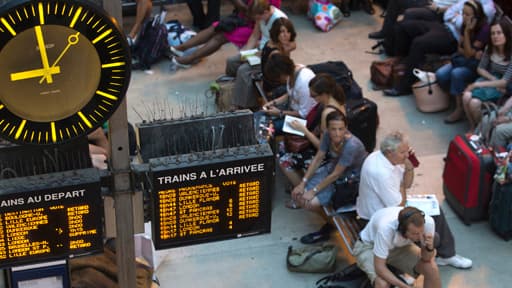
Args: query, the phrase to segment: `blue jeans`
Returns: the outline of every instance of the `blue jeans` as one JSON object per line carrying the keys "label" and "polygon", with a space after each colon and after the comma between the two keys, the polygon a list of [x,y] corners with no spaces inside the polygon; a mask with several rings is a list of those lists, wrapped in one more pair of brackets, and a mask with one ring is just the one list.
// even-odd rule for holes
{"label": "blue jeans", "polygon": [[453,67],[451,63],[444,65],[435,72],[437,81],[441,88],[447,91],[452,95],[461,95],[465,89],[468,85],[476,80],[477,76],[476,70],[466,67]]}

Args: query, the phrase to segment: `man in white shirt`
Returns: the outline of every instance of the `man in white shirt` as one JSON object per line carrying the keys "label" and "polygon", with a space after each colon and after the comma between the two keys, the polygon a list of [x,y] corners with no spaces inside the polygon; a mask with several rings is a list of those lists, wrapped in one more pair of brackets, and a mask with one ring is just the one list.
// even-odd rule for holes
{"label": "man in white shirt", "polygon": [[[380,150],[372,153],[367,157],[362,166],[359,187],[359,193],[356,203],[357,212],[360,218],[367,221],[379,210],[386,207],[404,206],[406,199],[406,189],[410,188],[414,179],[414,168],[408,158],[410,149],[407,138],[400,132],[396,131],[385,136],[380,145]],[[466,269],[472,267],[472,261],[469,259],[456,254],[454,238],[442,211],[439,216],[433,216],[436,223],[436,231],[439,237],[439,243],[436,243],[437,253],[437,264],[441,266],[448,265],[458,268]]]}
{"label": "man in white shirt", "polygon": [[424,275],[424,288],[433,288],[442,287],[438,268],[434,260],[435,255],[434,240],[435,227],[434,220],[415,207],[389,207],[377,211],[371,218],[368,224],[360,233],[361,239],[357,241],[354,247],[354,256],[356,257],[358,266],[366,273],[376,288],[393,286],[403,288],[411,287],[393,274],[388,268],[388,264],[416,278],[420,274]]}

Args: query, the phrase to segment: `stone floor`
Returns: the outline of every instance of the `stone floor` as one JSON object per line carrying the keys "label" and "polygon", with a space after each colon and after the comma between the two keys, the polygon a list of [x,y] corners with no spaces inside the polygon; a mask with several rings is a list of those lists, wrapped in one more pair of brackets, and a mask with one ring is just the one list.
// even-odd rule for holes
{"label": "stone floor", "polygon": [[[178,287],[297,287],[315,287],[315,282],[324,275],[291,273],[286,270],[285,258],[288,245],[299,245],[298,237],[315,229],[323,222],[317,216],[303,211],[286,209],[283,204],[288,196],[284,193],[285,181],[278,172],[272,203],[272,233],[245,238],[158,251],[156,272],[163,288]],[[317,31],[306,17],[301,15],[290,15],[297,29],[297,49],[291,56],[297,63],[310,64],[330,60],[344,60],[353,71],[356,80],[363,88],[364,95],[378,104],[381,123],[378,133],[378,137],[394,130],[401,130],[408,135],[421,163],[416,173],[412,193],[434,193],[443,201],[441,177],[444,157],[450,140],[455,134],[464,132],[467,128],[466,124],[445,125],[442,120],[449,112],[425,114],[416,110],[414,96],[394,98],[383,97],[381,92],[371,90],[369,66],[372,61],[377,60],[380,56],[366,53],[375,42],[367,39],[367,34],[378,29],[382,21],[378,13],[371,15],[357,10],[328,33]],[[215,112],[214,99],[204,94],[210,82],[223,73],[226,57],[237,52],[233,45],[225,45],[221,50],[187,70],[172,71],[168,60],[161,61],[150,71],[134,71],[128,94],[128,118],[133,123],[161,118],[175,118],[197,114],[210,114]],[[454,288],[509,287],[512,276],[509,271],[512,254],[511,243],[503,241],[492,232],[487,222],[479,222],[466,227],[444,202],[443,207],[456,240],[458,253],[473,260],[474,266],[469,270],[459,270],[448,267],[440,267],[443,287]],[[190,15],[185,4],[167,6],[169,19],[178,19],[187,25],[191,23]],[[352,257],[342,250],[338,258],[338,266],[342,267],[353,261]],[[341,238],[334,234],[331,241],[342,246]],[[133,19],[126,18],[124,23],[127,29]],[[223,13],[229,12],[229,7],[223,7]],[[421,278],[415,287],[422,287]],[[164,104],[170,109],[159,109]]]}

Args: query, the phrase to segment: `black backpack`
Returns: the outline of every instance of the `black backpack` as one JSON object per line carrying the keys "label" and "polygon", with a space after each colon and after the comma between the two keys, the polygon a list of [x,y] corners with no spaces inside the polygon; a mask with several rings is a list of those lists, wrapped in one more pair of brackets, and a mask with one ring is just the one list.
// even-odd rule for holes
{"label": "black backpack", "polygon": [[133,55],[136,60],[138,60],[138,65],[134,65],[133,69],[140,69],[145,70],[150,68],[152,64],[156,63],[159,59],[168,54],[169,48],[167,37],[167,30],[166,25],[160,22],[160,17],[156,17],[153,19],[148,20],[144,23],[133,47]]}
{"label": "black backpack", "polygon": [[308,65],[308,68],[312,70],[315,74],[324,73],[328,74],[335,78],[336,82],[342,87],[345,93],[346,99],[362,99],[363,97],[361,88],[354,79],[352,72],[343,61],[329,61],[325,62],[316,64]]}

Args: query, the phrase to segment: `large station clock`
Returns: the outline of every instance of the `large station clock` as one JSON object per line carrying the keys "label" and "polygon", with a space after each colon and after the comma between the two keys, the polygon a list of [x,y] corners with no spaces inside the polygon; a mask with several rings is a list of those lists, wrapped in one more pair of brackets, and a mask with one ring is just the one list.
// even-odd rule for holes
{"label": "large station clock", "polygon": [[14,142],[26,144],[50,144],[59,143],[88,134],[109,118],[119,105],[124,97],[130,80],[130,55],[126,39],[114,19],[106,14],[103,9],[85,0],[14,0],[0,7],[0,136]]}

